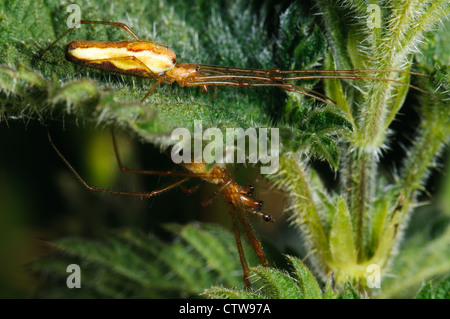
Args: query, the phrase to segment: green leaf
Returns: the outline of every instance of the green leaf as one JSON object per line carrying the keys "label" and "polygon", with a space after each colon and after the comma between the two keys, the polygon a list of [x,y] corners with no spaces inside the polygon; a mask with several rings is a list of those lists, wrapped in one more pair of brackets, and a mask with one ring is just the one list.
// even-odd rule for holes
{"label": "green leaf", "polygon": [[438,284],[434,290],[434,299],[450,299],[450,277],[447,277],[447,278],[443,280]]}
{"label": "green leaf", "polygon": [[[341,81],[337,79],[324,79],[324,89],[327,97],[334,101],[340,109],[348,118],[351,123],[354,123],[353,116],[351,112],[350,106],[344,93],[343,87]],[[325,68],[329,70],[335,70],[336,68],[335,61],[333,55],[329,51],[325,58]],[[353,124],[352,127],[355,125]]]}
{"label": "green leaf", "polygon": [[[241,127],[245,129],[259,124],[266,127],[270,119],[268,93],[258,94],[258,89],[243,90],[221,87],[213,105],[211,95],[205,97],[198,89],[180,88],[175,85],[160,85],[141,107],[145,114],[137,118],[125,119],[125,109],[116,105],[138,104],[154,81],[130,76],[121,76],[87,68],[77,74],[75,66],[64,59],[64,45],[74,39],[81,40],[117,41],[130,38],[127,33],[117,27],[100,25],[84,25],[72,31],[46,53],[42,59],[38,58],[46,46],[66,30],[67,6],[54,1],[26,1],[20,6],[4,3],[0,4],[2,24],[8,31],[0,33],[0,65],[4,63],[0,77],[0,97],[5,103],[0,106],[0,114],[6,118],[15,118],[19,115],[40,119],[51,116],[60,118],[71,113],[77,120],[110,126],[113,122],[150,142],[167,144],[168,138],[158,139],[153,135],[169,133],[176,127],[192,127],[194,120],[202,120],[204,128],[212,127]],[[152,40],[169,45],[177,52],[178,61],[241,67],[272,67],[273,55],[271,50],[261,50],[261,42],[269,49],[270,39],[262,24],[264,20],[255,21],[251,6],[244,1],[238,1],[222,7],[206,1],[190,6],[182,1],[149,4],[142,11],[142,4],[135,0],[128,2],[127,6],[115,5],[113,17],[110,10],[99,10],[111,4],[103,0],[95,3],[96,10],[83,10],[83,20],[125,21],[140,38]],[[87,8],[93,5],[88,1],[78,1],[80,8]],[[156,26],[158,34],[156,39],[151,32]],[[224,22],[235,31],[230,33]],[[158,126],[154,121],[157,112]],[[33,108],[29,107],[27,102],[32,102]],[[198,10],[204,6],[209,9]],[[60,112],[54,112],[55,106]],[[233,101],[231,108],[229,101]]]}
{"label": "green leaf", "polygon": [[331,166],[336,169],[339,165],[339,158],[340,154],[339,149],[333,139],[325,136],[311,135],[310,137],[311,147],[313,151],[317,156],[325,158],[330,165]]}
{"label": "green leaf", "polygon": [[361,297],[359,294],[351,284],[347,283],[346,282],[345,287],[343,294],[341,296],[342,299],[361,299]]}
{"label": "green leaf", "polygon": [[293,265],[294,269],[294,274],[299,280],[298,284],[302,290],[302,294],[304,299],[322,299],[323,297],[322,291],[316,279],[306,266],[302,263],[300,259],[295,258],[291,256],[288,256],[289,262]]}
{"label": "green leaf", "polygon": [[253,285],[258,286],[249,291],[244,291],[240,289],[229,289],[224,287],[216,286],[207,290],[203,293],[212,298],[226,298],[230,299],[241,298],[249,299],[262,298],[280,299],[284,298],[295,299],[354,299],[359,299],[360,296],[350,283],[346,283],[341,292],[336,292],[332,286],[333,279],[330,277],[326,286],[325,295],[322,291],[317,280],[301,261],[300,259],[291,256],[287,256],[289,261],[293,267],[293,276],[283,271],[272,268],[267,268],[259,266],[251,269],[254,274],[252,278]]}
{"label": "green leaf", "polygon": [[100,99],[99,93],[95,83],[93,81],[85,80],[73,82],[62,87],[60,91],[53,97],[53,104],[66,104],[68,109],[67,108],[66,113],[70,114],[74,112],[71,108],[77,108],[79,113],[88,115],[92,114]]}
{"label": "green leaf", "polygon": [[[219,237],[215,234],[202,229],[200,226],[192,225],[181,227],[177,227],[174,229],[172,225],[167,225],[166,228],[173,231],[178,228],[182,228],[178,232],[183,239],[191,246],[195,248],[206,262],[207,267],[218,272],[222,278],[225,278],[226,282],[230,285],[234,284],[236,278],[233,273],[236,262],[230,258],[230,248],[223,245],[223,238]],[[226,242],[232,242],[233,238],[229,236]],[[235,249],[234,244],[231,249]]]}
{"label": "green leaf", "polygon": [[283,68],[292,69],[309,69],[319,62],[323,55],[325,47],[325,41],[323,36],[318,27],[313,24],[313,18],[307,4],[298,1],[291,3],[285,11],[280,14],[280,22],[277,45],[281,49],[278,58]]}
{"label": "green leaf", "polygon": [[[83,297],[138,298],[186,297],[196,296],[213,284],[222,283],[224,288],[243,286],[240,263],[235,248],[234,237],[230,232],[213,225],[197,225],[176,226],[172,224],[166,228],[176,232],[178,240],[173,243],[165,243],[153,235],[147,235],[137,230],[128,229],[112,232],[105,240],[98,242],[77,238],[69,238],[57,241],[53,245],[55,252],[54,256],[45,257],[29,265],[30,270],[39,278],[40,284],[35,296]],[[59,289],[61,279],[67,278],[66,267],[73,263],[80,265],[84,278],[91,278],[82,282],[84,289],[73,296],[70,289],[63,290]],[[211,250],[213,248],[222,252],[230,250],[231,245],[234,249],[232,253],[218,253]],[[247,253],[251,248],[244,242],[244,248]],[[228,265],[223,269],[217,265]],[[244,298],[244,291],[239,295]]]}
{"label": "green leaf", "polygon": [[222,287],[220,287],[216,286],[206,290],[203,294],[208,296],[209,298],[226,299],[261,299],[264,297],[257,293],[244,290],[231,289]]}
{"label": "green leaf", "polygon": [[337,299],[340,297],[339,293],[335,292],[333,288],[333,282],[332,277],[330,277],[327,282],[324,294],[324,299]]}
{"label": "green leaf", "polygon": [[261,288],[254,288],[250,291],[243,291],[239,289],[229,289],[217,286],[205,291],[205,294],[213,298],[228,298],[232,299],[237,298],[253,299],[258,298],[289,299],[322,299],[323,295],[317,281],[308,269],[303,264],[300,260],[294,257],[288,256],[288,260],[292,264],[295,278],[288,273],[284,271],[268,267],[264,267],[260,266],[251,268],[252,276],[252,284]]}
{"label": "green leaf", "polygon": [[433,229],[432,225],[427,227],[407,240],[395,260],[389,271],[396,274],[396,278],[384,278],[382,282],[383,291],[380,297],[385,298],[409,296],[414,295],[420,285],[424,282],[438,276],[444,276],[450,274],[450,262],[448,257],[450,244],[450,223],[441,220],[435,223],[444,224],[444,228],[432,237],[430,233]]}
{"label": "green leaf", "polygon": [[325,134],[331,132],[335,132],[340,129],[346,129],[352,132],[353,128],[352,125],[343,115],[338,113],[337,111],[330,108],[326,108],[313,112],[307,120],[306,127],[312,132],[319,134]]}
{"label": "green leaf", "polygon": [[417,295],[416,298],[417,299],[433,299],[432,296],[432,289],[431,282],[427,282],[420,290]]}
{"label": "green leaf", "polygon": [[252,272],[255,273],[256,277],[264,282],[264,290],[271,298],[278,299],[297,299],[305,297],[300,287],[296,283],[293,278],[286,273],[282,271],[271,268],[263,267],[259,266],[259,267],[252,268]]}
{"label": "green leaf", "polygon": [[450,66],[448,65],[444,65],[446,66],[439,67],[436,71],[435,76],[434,74],[435,80],[436,83],[437,81],[437,84],[443,86],[448,92],[450,89]]}
{"label": "green leaf", "polygon": [[330,249],[333,259],[333,263],[342,270],[346,270],[351,271],[357,261],[357,255],[355,245],[354,233],[352,225],[351,217],[344,199],[341,196],[338,200],[336,207],[336,212],[330,233],[329,239]]}
{"label": "green leaf", "polygon": [[433,283],[432,281],[428,281],[425,285],[423,285],[419,291],[416,296],[416,299],[450,299],[450,277],[447,277],[447,278],[441,281],[433,288]]}

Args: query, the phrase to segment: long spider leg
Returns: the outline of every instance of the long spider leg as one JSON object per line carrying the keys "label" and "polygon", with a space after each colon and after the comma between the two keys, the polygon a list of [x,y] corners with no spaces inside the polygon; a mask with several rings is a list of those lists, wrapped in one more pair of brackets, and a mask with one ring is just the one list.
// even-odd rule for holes
{"label": "long spider leg", "polygon": [[114,128],[111,128],[111,133],[114,150],[115,155],[119,168],[122,172],[138,174],[150,175],[167,176],[190,177],[207,178],[216,178],[220,177],[215,174],[211,173],[202,173],[198,172],[192,173],[188,172],[170,171],[155,171],[145,170],[131,169],[123,166],[120,156],[114,131]]}
{"label": "long spider leg", "polygon": [[358,76],[345,76],[323,75],[319,75],[317,76],[309,76],[291,77],[287,77],[283,79],[286,81],[296,81],[300,80],[319,79],[338,79],[361,80],[367,80],[374,81],[389,82],[394,83],[405,86],[425,94],[438,100],[442,102],[444,101],[431,93],[424,90],[416,86],[393,79],[380,78],[376,77]]}
{"label": "long spider leg", "polygon": [[38,58],[39,59],[41,59],[47,51],[63,38],[64,36],[78,26],[82,24],[97,24],[110,25],[122,28],[123,29],[131,35],[135,40],[139,40],[135,33],[126,25],[122,23],[118,22],[108,22],[100,21],[84,20],[80,20],[80,21],[73,26],[73,27],[68,29],[60,36],[54,41],[42,52]]}
{"label": "long spider leg", "polygon": [[[199,70],[205,74],[197,77],[192,80],[197,81],[234,80],[242,80],[268,82],[272,83],[274,82],[297,81],[315,79],[340,79],[377,81],[394,83],[408,87],[417,91],[428,95],[442,102],[443,101],[431,93],[424,90],[416,86],[393,79],[358,75],[361,73],[402,73],[429,78],[433,78],[432,76],[414,72],[398,70],[288,70],[272,69],[268,70],[231,68],[214,66],[199,65]],[[306,74],[299,76],[285,76],[292,74]],[[321,74],[319,75],[306,75],[308,74]],[[353,74],[351,75],[341,75],[343,74]]]}
{"label": "long spider leg", "polygon": [[149,198],[158,195],[162,193],[178,186],[190,179],[190,177],[184,178],[166,187],[149,192],[140,193],[138,192],[130,192],[109,190],[92,186],[87,183],[79,174],[75,169],[63,155],[52,141],[51,135],[47,132],[49,141],[51,145],[58,155],[62,160],[68,167],[77,178],[88,190],[93,191],[105,193],[120,195],[137,196],[135,197]]}
{"label": "long spider leg", "polygon": [[[267,87],[279,86],[280,84],[285,85],[282,83],[274,83],[275,82],[283,82],[287,79],[282,79],[271,77],[258,76],[236,75],[220,75],[218,76],[198,76],[192,79],[192,83],[196,83],[203,81],[207,81],[202,85],[208,84],[212,82],[212,80],[247,80],[245,81],[237,81],[234,83],[243,83],[236,86],[269,86]],[[320,93],[313,90],[302,87],[297,87],[303,91],[305,91],[321,97],[326,100],[329,100],[335,103],[334,101],[325,95]],[[265,83],[258,83],[257,81],[265,82]],[[219,83],[218,81],[214,83]],[[269,84],[273,82],[274,84]],[[226,85],[225,83],[221,85]],[[268,85],[264,84],[267,83]]]}
{"label": "long spider leg", "polygon": [[[254,81],[265,82],[270,83],[275,81],[270,77],[263,76],[247,75],[222,74],[220,75],[203,75],[197,76],[192,79],[195,81],[205,81],[210,82],[208,81],[223,80],[237,80]],[[285,80],[281,80],[279,81],[283,81]]]}
{"label": "long spider leg", "polygon": [[429,78],[432,78],[432,76],[425,74],[414,72],[402,70],[371,70],[358,69],[354,70],[291,70],[282,70],[278,73],[283,74],[349,74],[372,73],[398,73],[407,74]]}
{"label": "long spider leg", "polygon": [[[331,106],[337,105],[328,101],[313,94],[321,95],[321,94],[312,90],[290,84],[284,83],[261,83],[239,82],[214,81],[208,82],[193,82],[189,82],[184,85],[187,86],[212,85],[220,85],[238,87],[278,87],[287,91],[299,93],[317,100],[323,103],[327,104]],[[327,97],[328,100],[332,101],[331,99]],[[306,93],[311,92],[313,93]]]}
{"label": "long spider leg", "polygon": [[243,281],[246,287],[250,289],[250,282],[248,278],[250,274],[249,268],[247,263],[243,249],[238,226],[236,218],[236,213],[232,204],[228,202],[228,210],[232,223],[234,235],[236,243],[238,250],[240,260],[243,271]]}
{"label": "long spider leg", "polygon": [[264,267],[268,267],[268,262],[266,258],[262,249],[262,245],[254,233],[252,228],[249,222],[242,204],[239,200],[233,200],[233,205],[235,209],[238,218],[251,245],[253,249],[257,255],[261,263]]}
{"label": "long spider leg", "polygon": [[187,194],[191,194],[198,190],[198,189],[200,186],[200,184],[198,184],[190,188],[185,188],[184,186],[180,186],[180,188],[183,192]]}
{"label": "long spider leg", "polygon": [[124,23],[116,22],[95,21],[91,20],[80,20],[80,24],[97,24],[110,25],[122,28],[123,29],[131,35],[135,40],[139,40],[139,39],[136,34],[132,31],[132,29],[125,24]]}
{"label": "long spider leg", "polygon": [[147,97],[154,91],[157,86],[163,82],[164,82],[164,81],[162,77],[159,77],[157,81],[154,84],[147,92],[143,98],[142,97],[141,102],[144,102]]}
{"label": "long spider leg", "polygon": [[[250,82],[249,85],[246,84],[246,82],[240,82],[244,84],[239,86],[252,86],[271,87],[278,87],[286,89],[286,87],[296,88],[300,91],[305,91],[318,96],[322,97],[324,100],[328,100],[334,104],[336,104],[336,102],[327,96],[311,89],[294,85],[293,84],[283,83],[275,83],[271,84],[267,83],[268,84],[262,83],[254,83]],[[196,77],[196,82],[199,78],[201,80],[205,78],[203,77]],[[313,96],[307,95],[311,98]]]}
{"label": "long spider leg", "polygon": [[368,80],[375,81],[390,82],[406,86],[413,89],[426,94],[433,96],[432,94],[416,86],[393,79],[374,77],[351,75],[315,75],[293,76],[286,77],[282,76],[273,76],[269,77],[259,76],[237,75],[210,75],[206,76],[199,76],[192,79],[197,82],[203,81],[210,82],[218,80],[237,80],[258,81],[270,83],[277,82],[294,81],[298,81],[316,79],[338,79],[361,80]]}
{"label": "long spider leg", "polygon": [[277,68],[271,69],[262,69],[240,68],[226,67],[210,65],[198,64],[200,71],[206,71],[210,72],[226,74],[233,73],[246,73],[263,75],[267,76],[279,74],[285,75],[288,74],[347,74],[370,73],[405,73],[417,76],[432,78],[432,76],[420,73],[402,70],[367,70],[363,69],[349,70],[288,70],[282,70]]}
{"label": "long spider leg", "polygon": [[209,204],[213,198],[223,191],[227,186],[233,182],[233,181],[231,178],[228,182],[221,186],[212,194],[205,200],[201,202],[201,204],[203,207]]}
{"label": "long spider leg", "polygon": [[[291,92],[296,92],[307,96],[318,100],[329,105],[335,105],[337,104],[334,100],[323,94],[314,90],[290,84],[276,84],[276,86]],[[309,92],[311,94],[306,94],[305,92]],[[326,102],[326,100],[330,101],[331,103]],[[317,96],[321,97],[322,99],[318,98]]]}

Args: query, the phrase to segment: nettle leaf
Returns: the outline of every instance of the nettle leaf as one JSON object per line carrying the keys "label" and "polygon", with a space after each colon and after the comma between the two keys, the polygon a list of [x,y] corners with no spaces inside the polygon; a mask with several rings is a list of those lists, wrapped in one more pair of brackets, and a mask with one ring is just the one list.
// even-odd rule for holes
{"label": "nettle leaf", "polygon": [[[259,266],[250,269],[253,275],[251,278],[254,286],[258,286],[262,288],[252,288],[249,297],[254,298],[288,299],[299,299],[310,298],[315,294],[313,293],[307,295],[303,292],[305,288],[311,285],[310,281],[315,281],[314,277],[308,278],[310,277],[304,278],[297,273],[298,278],[297,279],[293,277],[287,272],[273,268]],[[217,286],[205,291],[204,294],[213,298],[233,298],[246,297],[245,293],[238,289],[232,289],[232,290]],[[303,280],[307,281],[309,282],[303,282]]]}
{"label": "nettle leaf", "polygon": [[340,297],[343,299],[361,299],[361,297],[360,295],[352,285],[346,282],[344,291]]}
{"label": "nettle leaf", "polygon": [[295,257],[287,256],[289,262],[293,267],[292,274],[284,271],[273,268],[260,266],[251,268],[252,275],[252,285],[256,288],[253,288],[249,291],[244,291],[240,289],[233,289],[217,286],[210,288],[203,293],[210,298],[223,298],[234,299],[239,298],[252,299],[259,298],[282,299],[355,299],[359,299],[360,296],[350,283],[344,285],[342,291],[338,292],[332,287],[333,279],[330,277],[324,293],[323,293],[319,282],[301,260]]}
{"label": "nettle leaf", "polygon": [[434,290],[433,295],[434,293],[434,299],[450,299],[450,277],[448,277],[440,282],[436,287]]}
{"label": "nettle leaf", "polygon": [[416,298],[417,299],[433,299],[432,296],[432,289],[431,282],[427,282],[420,290],[417,295]]}
{"label": "nettle leaf", "polygon": [[[32,101],[35,99],[47,97],[47,81],[41,76],[25,67],[24,65],[20,64],[17,69],[12,68],[5,66],[0,66],[0,85],[1,87],[0,94],[2,101],[6,101],[10,95],[17,95],[23,99]],[[1,111],[7,111],[4,107]]]}
{"label": "nettle leaf", "polygon": [[429,71],[431,67],[436,67],[443,72],[439,75],[439,71],[434,75],[438,83],[446,79],[448,84],[448,66],[450,59],[450,45],[448,39],[449,37],[448,30],[450,26],[450,22],[448,19],[443,21],[442,26],[439,30],[431,31],[426,33],[426,38],[427,40],[420,44],[420,50],[421,54],[415,56],[415,58],[418,62],[420,68]]}
{"label": "nettle leaf", "polygon": [[307,267],[302,263],[300,259],[295,258],[291,256],[288,256],[289,262],[293,265],[294,269],[294,273],[298,279],[300,288],[302,289],[302,294],[305,299],[322,299],[323,295],[319,284],[316,279]]}
{"label": "nettle leaf", "polygon": [[[231,232],[215,225],[189,224],[185,226],[171,224],[166,227],[173,232],[177,239],[174,243],[164,242],[153,235],[145,234],[139,230],[127,229],[113,232],[104,240],[94,242],[90,240],[78,238],[67,238],[59,240],[52,244],[55,253],[30,264],[29,268],[38,278],[40,283],[35,296],[86,297],[133,298],[192,297],[198,295],[208,287],[221,282],[224,289],[243,286],[241,267],[235,246],[234,238]],[[74,263],[79,265],[83,273],[83,289],[73,295],[73,289],[60,290],[61,280],[67,279],[67,266]],[[233,292],[229,290],[226,294],[240,298],[258,298],[257,294],[241,292]],[[256,257],[251,257],[251,249],[247,243],[243,242],[246,255],[250,264],[255,262]]]}
{"label": "nettle leaf", "polygon": [[416,299],[450,299],[450,277],[447,277],[447,278],[438,283],[434,288],[433,286],[433,282],[431,281],[427,282],[419,291],[416,296]]}
{"label": "nettle leaf", "polygon": [[311,155],[325,160],[335,169],[339,166],[340,152],[337,144],[336,135],[344,131],[352,131],[352,124],[348,121],[344,115],[337,111],[330,108],[321,108],[302,111],[301,120],[297,127],[285,127],[281,131],[281,136],[285,151],[309,151]]}
{"label": "nettle leaf", "polygon": [[325,299],[339,299],[340,297],[339,293],[336,292],[333,288],[333,281],[332,277],[330,277],[327,282],[325,289],[324,296]]}
{"label": "nettle leaf", "polygon": [[[341,81],[336,79],[326,79],[322,82],[324,82],[324,89],[326,96],[335,102],[338,107],[343,113],[347,115],[348,119],[353,122],[353,118],[349,104],[345,95]],[[335,61],[332,54],[329,50],[325,56],[325,59],[324,63],[325,69],[332,70],[336,69]]]}
{"label": "nettle leaf", "polygon": [[[314,67],[322,57],[325,49],[325,40],[323,36],[315,23],[313,23],[314,18],[309,12],[308,4],[297,1],[289,6],[280,16],[280,25],[278,35],[277,45],[280,49],[280,54],[278,58],[284,68],[293,69],[305,69]],[[317,81],[308,81],[314,83]]]}
{"label": "nettle leaf", "polygon": [[219,287],[215,286],[205,291],[203,294],[210,298],[221,299],[263,299],[264,297],[258,293],[254,292],[250,292],[246,290],[231,289],[222,287]]}
{"label": "nettle leaf", "polygon": [[[444,220],[438,220],[410,238],[406,242],[390,268],[391,272],[396,274],[396,278],[384,278],[382,282],[383,290],[379,297],[385,298],[409,296],[414,296],[421,284],[433,278],[447,276],[450,272],[450,261],[448,257],[450,244],[450,228],[449,219]],[[437,232],[434,229],[440,224],[443,229]]]}
{"label": "nettle leaf", "polygon": [[[306,266],[298,259],[289,255],[288,259],[293,267],[292,275],[282,270],[258,266],[251,269],[253,275],[251,279],[255,288],[251,290],[230,287],[243,287],[239,261],[234,245],[234,237],[230,232],[216,225],[189,224],[185,226],[170,224],[165,227],[177,235],[175,243],[164,242],[151,234],[144,234],[141,230],[126,229],[112,232],[104,241],[94,241],[78,238],[66,238],[51,244],[55,253],[31,263],[28,267],[39,278],[39,286],[34,294],[38,297],[53,296],[72,298],[136,298],[187,297],[197,295],[203,291],[202,295],[212,298],[241,298],[249,299],[272,298],[288,298],[319,299],[324,297],[318,281]],[[83,272],[83,289],[61,289],[61,282],[67,278],[67,266],[71,264],[78,264]],[[341,295],[328,286],[326,296],[332,298],[353,297],[348,291]],[[251,256],[249,244],[243,242],[246,256]],[[209,286],[222,282],[221,286],[204,289]],[[249,261],[251,265],[256,259],[254,255]],[[228,270],[228,274],[224,274],[223,269]],[[230,265],[223,268],[217,265]]]}
{"label": "nettle leaf", "polygon": [[[235,245],[223,246],[224,238],[223,238],[217,234],[207,230],[203,230],[199,225],[189,225],[185,226],[175,225],[169,225],[165,227],[170,230],[175,231],[191,246],[197,250],[206,262],[206,268],[216,271],[225,279],[226,283],[231,284],[235,282],[235,276],[233,273],[235,269],[236,262],[228,257],[235,251]],[[226,243],[233,243],[232,237],[228,236]]]}
{"label": "nettle leaf", "polygon": [[[293,97],[287,102],[287,107],[291,115],[290,122],[293,127],[286,127],[282,129],[281,134],[282,139],[286,151],[310,151],[311,155],[324,159],[335,169],[339,166],[340,152],[337,144],[337,140],[336,136],[341,133],[353,131],[353,126],[343,113],[330,107],[319,108],[315,108],[295,107],[301,102]],[[297,116],[292,115],[297,113]]]}
{"label": "nettle leaf", "polygon": [[336,207],[336,212],[330,232],[329,242],[334,264],[341,269],[349,269],[357,263],[357,255],[355,245],[354,234],[351,217],[344,199],[341,196],[338,200]]}
{"label": "nettle leaf", "polygon": [[330,137],[322,136],[311,134],[310,139],[311,146],[314,153],[320,157],[323,157],[332,167],[336,169],[339,165],[340,152],[334,140]]}
{"label": "nettle leaf", "polygon": [[277,299],[298,299],[304,297],[300,286],[297,285],[295,279],[293,278],[287,273],[283,271],[272,268],[258,266],[258,267],[252,269],[252,271],[255,275],[258,280],[262,280],[264,284],[264,291],[266,295],[270,298]]}
{"label": "nettle leaf", "polygon": [[450,66],[446,65],[446,66],[439,67],[436,71],[434,75],[435,81],[437,84],[443,86],[448,92],[450,89]]}
{"label": "nettle leaf", "polygon": [[[110,26],[84,25],[72,31],[41,58],[38,57],[48,45],[66,30],[67,6],[56,1],[25,1],[19,6],[9,3],[0,3],[2,25],[9,31],[0,33],[0,65],[5,65],[1,68],[0,85],[0,96],[3,101],[0,112],[5,119],[23,117],[40,119],[61,117],[69,113],[78,120],[109,126],[114,122],[150,142],[156,142],[155,133],[161,136],[177,127],[191,127],[194,120],[202,120],[204,127],[240,127],[245,128],[259,126],[266,127],[271,118],[269,110],[270,102],[267,98],[271,90],[220,88],[213,104],[211,94],[205,95],[197,88],[181,88],[176,85],[160,85],[141,106],[145,114],[123,121],[125,108],[115,106],[130,104],[136,105],[155,81],[113,74],[87,68],[77,73],[77,67],[64,59],[64,46],[73,39],[83,40],[116,41],[129,39],[129,35],[123,30]],[[87,20],[118,21],[127,23],[139,37],[166,44],[173,48],[177,54],[178,61],[241,67],[273,67],[273,52],[269,49],[271,42],[261,18],[256,28],[252,7],[244,1],[237,1],[224,7],[205,1],[190,7],[182,1],[167,2],[162,5],[156,2],[147,5],[144,11],[139,1],[129,1],[126,6],[116,5],[113,13],[109,10],[82,10],[82,18]],[[98,1],[95,8],[110,8],[110,1]],[[89,1],[80,1],[76,3],[82,9],[92,6]],[[202,6],[208,6],[210,10],[196,10]],[[81,106],[90,111],[85,113]],[[62,112],[54,112],[55,107]]]}
{"label": "nettle leaf", "polygon": [[323,109],[316,110],[312,112],[305,121],[305,125],[306,129],[314,133],[319,134],[326,134],[331,132],[335,132],[344,129],[349,131],[353,131],[352,124],[347,120],[343,114],[339,114],[337,111],[330,108],[321,108]]}
{"label": "nettle leaf", "polygon": [[[2,70],[6,77],[0,81],[0,97],[6,102],[0,108],[0,112],[6,118],[28,117],[43,120],[50,118],[61,118],[68,114],[78,122],[88,122],[106,127],[113,124],[146,141],[163,145],[173,144],[168,135],[174,128],[181,127],[192,128],[194,120],[201,120],[204,129],[211,127],[225,128],[230,127],[279,127],[273,116],[281,113],[281,109],[273,109],[274,105],[281,106],[287,95],[275,89],[260,88],[239,88],[219,87],[214,103],[211,95],[205,95],[197,88],[181,88],[176,85],[161,84],[143,103],[138,102],[155,81],[85,68],[77,73],[79,68],[64,59],[64,46],[73,39],[112,41],[128,39],[129,35],[123,30],[112,26],[96,25],[84,25],[71,31],[40,59],[39,56],[50,43],[67,30],[66,20],[68,16],[65,5],[51,1],[38,5],[26,1],[21,7],[5,4],[0,5],[0,10],[7,21],[8,31],[0,35],[0,52],[0,64],[5,64]],[[100,10],[93,11],[83,10],[83,19],[110,21],[122,21],[131,27],[140,38],[149,39],[169,45],[176,52],[178,61],[241,67],[268,68],[277,67],[307,69],[318,65],[325,49],[325,40],[309,11],[310,7],[299,2],[292,3],[288,8],[270,14],[280,14],[278,37],[274,46],[264,18],[269,15],[269,9],[262,5],[256,18],[253,6],[244,1],[238,1],[222,6],[205,1],[189,7],[182,1],[167,2],[162,6],[156,3],[149,4],[143,12],[139,1],[133,0],[125,6],[115,6],[113,17],[108,11]],[[334,146],[325,138],[319,139],[321,155],[335,167],[338,162]],[[327,132],[339,130],[338,125],[349,126],[336,114],[333,119],[330,111],[327,127],[313,127]],[[306,104],[302,95],[290,94],[288,100],[295,99],[294,109],[308,110],[312,104],[309,98]],[[24,32],[22,25],[10,21],[21,21],[32,26]],[[98,8],[109,6],[109,2],[105,0],[95,3]],[[89,1],[79,1],[78,5],[82,8],[90,6]],[[296,112],[294,122],[302,121],[302,114]],[[311,87],[316,81],[301,84],[305,87]],[[18,81],[24,85],[10,86]],[[154,25],[154,21],[166,21],[159,24]],[[197,10],[204,6],[209,10]],[[25,75],[24,69],[30,70]]]}

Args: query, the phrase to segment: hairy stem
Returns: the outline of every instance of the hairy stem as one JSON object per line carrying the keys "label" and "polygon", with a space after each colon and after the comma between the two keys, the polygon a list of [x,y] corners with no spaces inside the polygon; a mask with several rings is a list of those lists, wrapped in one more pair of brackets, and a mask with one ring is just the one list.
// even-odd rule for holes
{"label": "hairy stem", "polygon": [[349,164],[350,169],[347,184],[347,188],[352,190],[349,194],[348,200],[350,209],[352,213],[353,223],[356,234],[356,246],[358,257],[358,262],[362,262],[365,257],[365,243],[367,239],[364,232],[365,228],[365,222],[369,213],[369,209],[372,198],[373,187],[372,187],[376,165],[375,164],[374,156],[362,149],[358,149],[352,157]]}
{"label": "hairy stem", "polygon": [[[444,144],[449,141],[450,137],[449,119],[450,115],[445,109],[445,105],[439,105],[437,101],[432,101],[428,98],[425,103],[433,107],[428,107],[428,110],[425,110],[425,118],[418,132],[412,148],[409,152],[403,168],[403,172],[399,184],[400,187],[403,191],[405,198],[405,204],[402,210],[402,221],[407,213],[409,204],[415,202],[415,196],[418,190],[422,189],[423,183],[426,178],[429,168],[433,166],[435,158],[439,153]],[[439,112],[440,107],[445,112]]]}

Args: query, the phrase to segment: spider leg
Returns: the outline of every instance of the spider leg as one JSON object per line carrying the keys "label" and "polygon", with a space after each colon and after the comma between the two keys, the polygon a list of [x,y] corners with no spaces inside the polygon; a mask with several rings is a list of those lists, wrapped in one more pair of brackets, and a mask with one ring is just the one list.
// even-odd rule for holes
{"label": "spider leg", "polygon": [[54,149],[58,155],[82,184],[89,190],[97,192],[108,193],[112,194],[133,196],[145,198],[149,198],[158,195],[162,193],[178,186],[187,181],[191,177],[186,177],[166,187],[149,192],[130,192],[110,190],[105,189],[92,186],[87,183],[79,174],[63,155],[52,141],[51,134],[47,133],[51,145]]}

